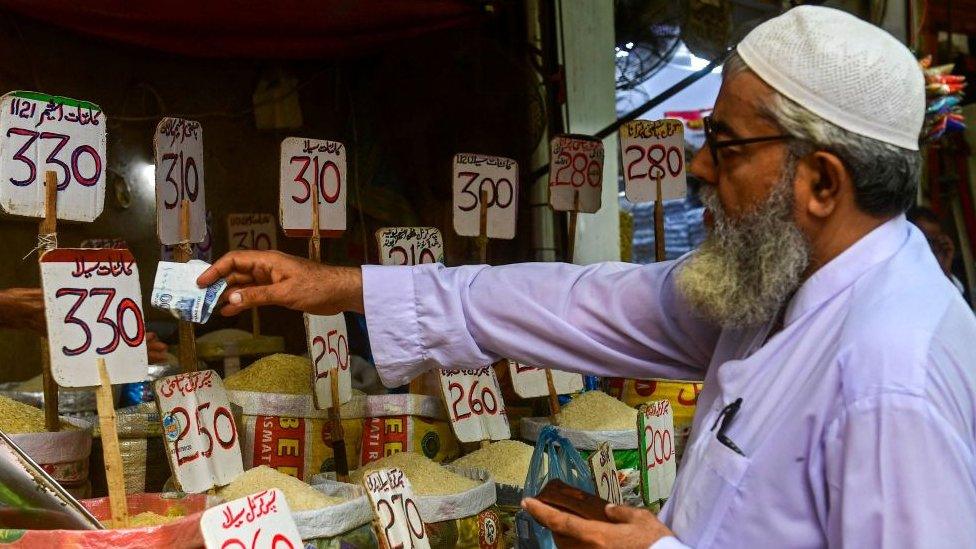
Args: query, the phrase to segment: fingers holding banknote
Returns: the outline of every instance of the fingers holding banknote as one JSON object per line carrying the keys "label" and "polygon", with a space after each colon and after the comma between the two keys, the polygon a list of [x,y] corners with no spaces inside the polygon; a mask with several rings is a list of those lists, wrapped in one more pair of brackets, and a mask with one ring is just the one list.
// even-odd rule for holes
{"label": "fingers holding banknote", "polygon": [[237,251],[226,254],[217,261],[198,278],[197,283],[202,287],[210,285],[223,277],[229,285],[223,296],[225,304],[221,312],[226,317],[257,306],[276,305],[314,314],[330,315],[345,311],[363,312],[361,269],[357,268],[330,266],[275,251]]}

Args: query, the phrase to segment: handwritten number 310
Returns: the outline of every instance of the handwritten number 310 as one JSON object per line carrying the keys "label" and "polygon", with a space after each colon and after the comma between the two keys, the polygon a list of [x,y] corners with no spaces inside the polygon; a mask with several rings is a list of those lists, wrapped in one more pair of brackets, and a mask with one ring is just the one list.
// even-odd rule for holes
{"label": "handwritten number 310", "polygon": [[[63,345],[62,352],[67,356],[75,356],[80,355],[88,351],[92,344],[92,334],[89,324],[76,316],[80,308],[87,298],[95,296],[104,297],[104,301],[95,322],[108,326],[112,331],[112,339],[106,344],[95,349],[97,354],[104,355],[114,352],[121,341],[130,347],[137,347],[144,341],[145,331],[143,316],[137,304],[130,298],[124,298],[119,301],[116,307],[114,320],[106,316],[116,295],[116,290],[112,288],[93,288],[89,290],[76,288],[61,288],[56,291],[56,298],[74,295],[77,299],[69,309],[63,323],[77,325],[82,331],[84,335],[84,344],[72,349]],[[124,320],[126,311],[131,312],[136,322],[135,334],[130,335],[125,328]]]}

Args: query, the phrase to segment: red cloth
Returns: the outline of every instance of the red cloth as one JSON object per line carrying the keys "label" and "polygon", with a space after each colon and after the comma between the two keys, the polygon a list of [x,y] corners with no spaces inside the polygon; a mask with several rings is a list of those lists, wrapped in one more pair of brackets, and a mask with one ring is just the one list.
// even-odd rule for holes
{"label": "red cloth", "polygon": [[322,58],[351,55],[400,39],[473,21],[480,13],[475,2],[461,0],[204,0],[169,0],[165,2],[149,2],[125,0],[0,0],[0,7],[38,20],[86,34],[172,53],[202,57],[295,58]]}

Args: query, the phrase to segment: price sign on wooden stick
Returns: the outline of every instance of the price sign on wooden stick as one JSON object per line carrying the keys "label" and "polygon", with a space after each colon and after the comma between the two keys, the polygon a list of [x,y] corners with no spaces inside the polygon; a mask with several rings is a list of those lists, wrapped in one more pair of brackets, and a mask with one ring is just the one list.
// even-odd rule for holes
{"label": "price sign on wooden stick", "polygon": [[282,140],[280,158],[280,221],[283,232],[290,237],[311,237],[313,229],[313,206],[318,212],[318,229],[321,237],[338,237],[346,228],[346,151],[342,142],[290,137]]}
{"label": "price sign on wooden stick", "polygon": [[611,503],[618,504],[623,503],[620,484],[612,450],[608,442],[601,442],[596,451],[592,453],[588,460],[593,476],[598,496]]}
{"label": "price sign on wooden stick", "polygon": [[41,259],[41,275],[45,301],[45,315],[50,345],[50,358],[53,376],[59,385],[67,387],[87,387],[100,385],[99,373],[94,366],[96,359],[104,359],[112,384],[139,382],[146,379],[148,366],[145,338],[145,329],[138,270],[131,252],[124,249],[73,249],[61,248],[46,252]]}
{"label": "price sign on wooden stick", "polygon": [[197,493],[232,482],[243,470],[242,459],[237,428],[221,378],[213,369],[167,376],[155,381],[153,388],[164,433],[163,437],[174,479],[181,490],[188,493]]}
{"label": "price sign on wooden stick", "polygon": [[[461,153],[455,155],[453,162],[453,223],[456,233],[461,236],[481,237],[483,241],[488,238],[511,239],[515,236],[518,205],[518,166],[516,161],[508,158],[475,154]],[[484,249],[482,251],[482,262],[486,261]]]}
{"label": "price sign on wooden stick", "polygon": [[550,141],[549,202],[554,210],[559,211],[594,213],[598,211],[602,204],[602,186],[604,159],[604,148],[601,140],[587,136],[575,135],[557,135]]}
{"label": "price sign on wooden stick", "polygon": [[649,505],[669,496],[676,477],[676,463],[673,412],[669,400],[661,400],[640,406],[638,417],[638,441],[641,464],[641,485],[644,504]]}
{"label": "price sign on wooden stick", "polygon": [[[157,233],[161,244],[176,245],[182,242],[199,243],[207,237],[203,155],[203,139],[202,128],[198,122],[176,118],[163,118],[156,127],[154,139],[155,161],[155,182],[157,221]],[[184,202],[189,204],[189,226],[185,234],[181,229],[181,209]]]}
{"label": "price sign on wooden stick", "polygon": [[512,436],[501,391],[494,370],[491,366],[478,369],[458,370],[438,370],[442,392],[448,411],[452,427],[458,439],[462,442],[469,442],[508,439]]}
{"label": "price sign on wooden stick", "polygon": [[283,492],[279,489],[257,491],[250,495],[212,507],[203,512],[200,519],[200,528],[206,549],[301,549],[304,545]]}
{"label": "price sign on wooden stick", "polygon": [[33,92],[16,91],[0,97],[0,208],[9,214],[32,217],[45,217],[45,200],[44,179],[46,171],[54,171],[58,191],[57,219],[91,222],[102,213],[105,191],[106,119],[100,107],[90,102]]}
{"label": "price sign on wooden stick", "polygon": [[343,404],[351,400],[351,375],[349,369],[349,354],[347,328],[344,315],[340,314],[328,316],[304,314],[308,348],[313,366],[313,381],[315,406],[319,409],[327,409],[333,407],[332,381],[333,373],[338,372],[338,404]]}
{"label": "price sign on wooden stick", "polygon": [[686,197],[686,182],[683,127],[681,120],[663,119],[654,121],[636,120],[623,125],[620,130],[622,162],[624,166],[625,192],[627,199],[634,203],[654,201],[656,261],[665,260],[663,200],[680,199]]}
{"label": "price sign on wooden stick", "polygon": [[129,525],[125,486],[120,449],[118,438],[116,416],[110,379],[104,358],[94,358],[95,363],[94,374],[100,380],[96,384],[96,403],[103,450],[103,459],[110,502],[111,515],[114,523],[119,528],[125,528]]}
{"label": "price sign on wooden stick", "polygon": [[373,526],[381,547],[392,548],[430,549],[430,543],[409,481],[399,468],[375,470],[366,475],[362,481],[372,508],[375,518]]}
{"label": "price sign on wooden stick", "polygon": [[[249,214],[229,214],[227,218],[229,245],[229,251],[244,250],[272,250],[277,249],[277,229],[274,218],[271,214],[257,213]],[[260,334],[260,320],[258,308],[254,306],[251,310],[252,324],[252,335],[257,338]],[[239,367],[239,358],[235,357],[238,369]]]}
{"label": "price sign on wooden stick", "polygon": [[379,251],[379,255],[381,264],[403,266],[430,263],[443,263],[444,259],[443,244],[443,239],[439,229],[430,227],[387,227],[377,230],[375,234]]}
{"label": "price sign on wooden stick", "polygon": [[[520,398],[532,398],[545,396],[549,394],[546,369],[526,365],[510,359],[508,361],[509,369],[515,392]],[[551,374],[552,384],[556,394],[568,394],[582,391],[584,386],[582,374],[555,370],[548,370]]]}

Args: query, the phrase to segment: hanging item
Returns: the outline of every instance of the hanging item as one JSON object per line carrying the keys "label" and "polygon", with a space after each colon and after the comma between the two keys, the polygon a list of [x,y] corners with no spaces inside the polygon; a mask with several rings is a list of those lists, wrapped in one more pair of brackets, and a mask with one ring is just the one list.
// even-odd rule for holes
{"label": "hanging item", "polygon": [[960,105],[962,101],[963,91],[966,86],[965,76],[951,74],[955,64],[948,64],[933,67],[931,54],[921,59],[919,63],[924,73],[926,84],[926,112],[922,135],[922,143],[930,143],[941,139],[947,134],[965,131],[965,122]]}

